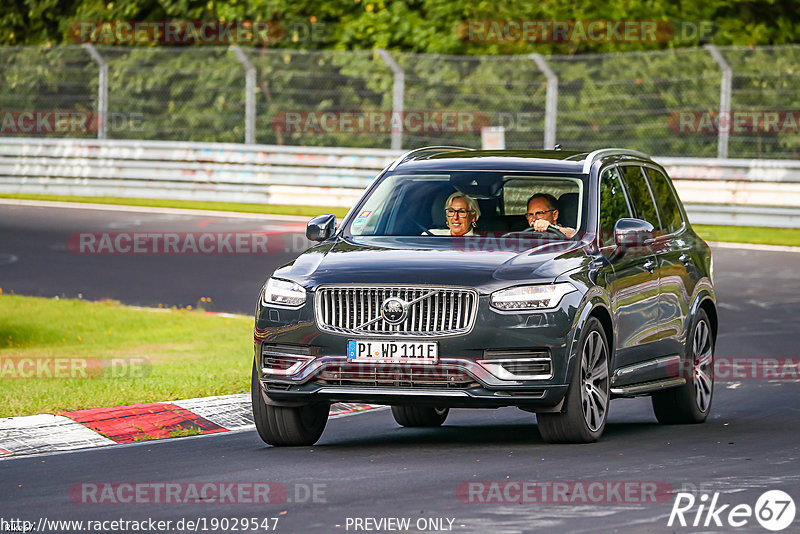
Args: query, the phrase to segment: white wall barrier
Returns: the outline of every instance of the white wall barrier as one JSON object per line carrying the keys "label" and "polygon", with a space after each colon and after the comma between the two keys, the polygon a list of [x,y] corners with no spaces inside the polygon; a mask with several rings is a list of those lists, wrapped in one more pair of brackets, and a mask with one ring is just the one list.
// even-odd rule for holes
{"label": "white wall barrier", "polygon": [[346,149],[319,147],[297,147],[211,143],[71,139],[34,139],[0,138],[0,193],[19,193],[125,197],[332,206],[351,206],[372,178],[395,157],[395,152],[373,149]]}
{"label": "white wall barrier", "polygon": [[[398,155],[398,151],[369,149],[118,140],[11,138],[0,138],[0,193],[17,193],[176,199],[350,207],[375,175]],[[793,160],[732,160],[656,157],[669,172],[693,222],[700,224],[726,224],[800,228],[800,162]]]}
{"label": "white wall barrier", "polygon": [[693,223],[704,224],[800,228],[800,160],[763,160],[695,158],[655,158],[667,171],[671,177]]}

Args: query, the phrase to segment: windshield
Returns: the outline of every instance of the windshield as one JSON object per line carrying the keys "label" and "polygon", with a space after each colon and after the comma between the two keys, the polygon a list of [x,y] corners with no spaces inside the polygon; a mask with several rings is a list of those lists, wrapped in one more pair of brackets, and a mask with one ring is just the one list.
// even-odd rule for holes
{"label": "windshield", "polygon": [[[537,218],[546,218],[554,225],[578,231],[584,223],[583,180],[575,177],[487,171],[459,171],[433,174],[394,174],[386,176],[382,181],[360,205],[348,228],[352,236],[428,236],[432,239],[457,235],[458,220],[466,215],[470,226],[468,236],[497,236],[512,233],[522,235],[534,234],[533,221]],[[564,239],[563,235],[535,233],[537,237],[547,236]],[[535,195],[540,198],[529,211],[529,200]],[[454,224],[448,225],[448,208],[450,212],[449,221]],[[454,196],[463,198],[454,201]]]}

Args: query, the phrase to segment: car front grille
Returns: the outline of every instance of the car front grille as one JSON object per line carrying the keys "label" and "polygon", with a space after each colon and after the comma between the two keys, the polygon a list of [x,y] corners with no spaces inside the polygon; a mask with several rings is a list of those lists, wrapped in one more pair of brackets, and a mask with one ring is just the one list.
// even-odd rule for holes
{"label": "car front grille", "polygon": [[[367,286],[322,286],[316,292],[315,312],[318,326],[323,330],[350,335],[431,336],[460,334],[470,331],[475,321],[478,295],[474,289],[445,287]],[[404,318],[396,324],[390,323],[382,314],[382,307],[387,299],[393,298],[402,300],[405,312]]]}

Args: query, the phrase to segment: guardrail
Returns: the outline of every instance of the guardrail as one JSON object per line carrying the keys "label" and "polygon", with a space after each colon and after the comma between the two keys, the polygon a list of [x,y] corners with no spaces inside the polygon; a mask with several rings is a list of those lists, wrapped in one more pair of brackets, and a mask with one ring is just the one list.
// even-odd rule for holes
{"label": "guardrail", "polygon": [[39,139],[0,138],[0,192],[171,199],[332,206],[351,206],[375,174],[393,159],[396,153],[383,150],[177,142],[113,140]]}
{"label": "guardrail", "polygon": [[703,224],[800,228],[800,160],[750,160],[699,158],[677,158],[663,157],[654,159],[664,166],[671,177],[693,223]]}
{"label": "guardrail", "polygon": [[[350,207],[375,175],[398,155],[398,151],[373,149],[122,140],[0,138],[0,193],[17,193],[176,199]],[[693,223],[747,225],[800,228],[800,162],[791,160],[731,160],[664,157],[655,159],[665,166],[673,180]]]}

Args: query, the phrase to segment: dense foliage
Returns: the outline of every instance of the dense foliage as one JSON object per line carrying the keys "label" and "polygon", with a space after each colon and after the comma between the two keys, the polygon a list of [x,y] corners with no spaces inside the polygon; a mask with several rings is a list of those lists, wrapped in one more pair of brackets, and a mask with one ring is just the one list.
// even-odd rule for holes
{"label": "dense foliage", "polygon": [[[76,21],[156,21],[177,20],[272,21],[281,23],[287,32],[285,39],[275,45],[281,47],[356,49],[386,48],[414,52],[454,54],[498,54],[531,52],[566,53],[604,52],[691,46],[708,40],[723,45],[764,45],[800,42],[800,4],[794,0],[710,0],[705,2],[658,0],[584,0],[580,2],[509,0],[494,2],[466,0],[408,0],[404,1],[364,0],[261,0],[218,2],[211,0],[125,0],[104,2],[99,0],[5,0],[0,6],[0,45],[61,43],[69,41],[70,27]],[[561,43],[501,42],[464,39],[464,22],[475,21],[514,21],[630,20],[671,21],[677,29],[704,22],[713,23],[713,31],[686,32],[667,42],[645,43],[588,41]],[[305,28],[314,24],[321,26],[314,39],[306,38]]]}
{"label": "dense foliage", "polygon": [[[268,21],[284,30],[267,46],[242,46],[256,70],[256,143],[387,148],[390,144],[390,132],[288,131],[279,124],[286,111],[392,110],[392,71],[373,49],[388,48],[405,73],[405,108],[419,110],[458,110],[488,114],[492,124],[505,125],[508,148],[542,147],[547,80],[527,54],[542,53],[559,78],[557,141],[567,148],[585,149],[616,144],[659,155],[716,156],[717,131],[675,132],[675,114],[686,110],[714,113],[719,107],[720,68],[700,45],[708,42],[720,45],[734,71],[732,105],[733,110],[800,110],[800,46],[766,47],[800,41],[800,3],[788,0],[676,2],[664,0],[592,0],[581,2],[509,0],[501,3],[430,0],[387,2],[367,0],[262,1],[128,0],[119,2],[39,0],[7,0],[0,5],[0,45],[44,45],[0,48],[0,110],[97,109],[98,70],[87,51],[76,45],[74,27],[79,21]],[[140,43],[135,46],[111,46],[103,40],[96,47],[109,64],[108,137],[241,142],[244,138],[244,67],[225,46]],[[567,42],[526,42],[491,33],[491,22],[628,20],[653,21],[676,32],[654,42],[583,39]],[[733,132],[730,137],[730,157],[799,157],[800,137],[791,126],[784,133]],[[404,132],[403,147],[437,144],[480,145],[479,132]],[[469,34],[474,22],[485,31]]]}

